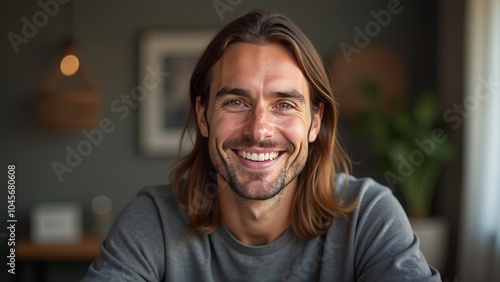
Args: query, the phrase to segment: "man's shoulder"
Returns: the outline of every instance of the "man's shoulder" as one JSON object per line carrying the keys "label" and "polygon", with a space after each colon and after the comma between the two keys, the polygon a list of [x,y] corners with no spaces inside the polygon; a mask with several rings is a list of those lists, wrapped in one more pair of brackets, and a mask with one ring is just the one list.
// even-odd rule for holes
{"label": "man's shoulder", "polygon": [[391,189],[379,183],[373,179],[368,177],[360,178],[351,175],[347,176],[347,175],[343,173],[339,173],[337,177],[336,190],[341,199],[344,203],[348,203],[348,201],[352,201],[356,199],[361,203],[371,199],[383,196],[387,196],[394,197]]}
{"label": "man's shoulder", "polygon": [[155,209],[161,218],[173,218],[171,217],[182,219],[182,221],[187,222],[187,217],[183,209],[179,205],[174,195],[170,184],[163,184],[161,185],[156,185],[146,186],[141,189],[137,194],[136,199],[131,203],[135,203],[143,207],[147,205],[149,209]]}
{"label": "man's shoulder", "polygon": [[[358,203],[355,209],[347,215],[351,224],[369,223],[374,224],[376,218],[390,218],[405,221],[407,220],[406,214],[399,201],[395,196],[390,188],[379,183],[371,178],[357,178],[353,176],[346,177],[344,174],[339,175],[336,188],[339,196],[339,201],[343,204],[349,204],[355,201]],[[383,222],[378,222],[382,224]]]}
{"label": "man's shoulder", "polygon": [[137,194],[137,196],[139,196],[143,195],[148,196],[152,198],[173,197],[172,189],[170,184],[164,184],[160,185],[151,185],[143,187]]}

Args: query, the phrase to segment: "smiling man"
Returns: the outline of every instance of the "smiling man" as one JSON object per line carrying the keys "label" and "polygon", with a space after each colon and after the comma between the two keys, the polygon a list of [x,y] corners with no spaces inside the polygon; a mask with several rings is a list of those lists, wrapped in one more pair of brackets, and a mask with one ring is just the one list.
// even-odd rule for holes
{"label": "smiling man", "polygon": [[389,189],[369,179],[357,179],[348,175],[349,163],[336,139],[337,109],[328,75],[316,50],[302,32],[283,15],[254,11],[232,22],[219,32],[205,50],[193,73],[190,86],[191,111],[186,132],[196,131],[193,150],[178,161],[172,172],[170,185],[144,188],[118,218],[102,246],[99,258],[90,266],[86,281],[258,281],[441,281],[438,272],[428,265],[418,248],[419,240],[413,233],[403,210]]}
{"label": "smiling man", "polygon": [[262,44],[235,42],[228,47],[220,59],[212,68],[212,80],[208,102],[203,104],[199,95],[196,100],[196,110],[198,123],[202,136],[208,139],[210,160],[218,174],[217,181],[222,220],[226,223],[230,230],[241,242],[252,245],[260,245],[272,242],[289,227],[291,207],[297,186],[297,177],[302,170],[307,160],[308,144],[314,142],[320,129],[323,110],[323,102],[311,108],[310,95],[307,81],[290,53],[282,45],[262,42]]}

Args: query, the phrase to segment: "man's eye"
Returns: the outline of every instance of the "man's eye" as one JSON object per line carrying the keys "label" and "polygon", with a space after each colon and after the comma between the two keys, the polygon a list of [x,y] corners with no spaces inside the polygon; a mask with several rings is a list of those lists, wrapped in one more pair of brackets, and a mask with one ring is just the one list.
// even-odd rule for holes
{"label": "man's eye", "polygon": [[276,108],[281,109],[289,109],[293,108],[293,105],[289,103],[286,102],[282,102],[278,104],[277,103]]}
{"label": "man's eye", "polygon": [[239,100],[231,100],[227,102],[226,101],[225,105],[231,107],[240,107],[244,106],[243,102]]}

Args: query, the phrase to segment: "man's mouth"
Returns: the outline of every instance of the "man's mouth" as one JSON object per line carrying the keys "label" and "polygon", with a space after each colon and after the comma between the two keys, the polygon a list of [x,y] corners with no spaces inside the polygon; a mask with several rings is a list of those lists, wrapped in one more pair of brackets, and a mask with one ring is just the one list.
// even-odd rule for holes
{"label": "man's mouth", "polygon": [[237,150],[237,154],[242,158],[254,161],[260,162],[272,160],[276,159],[280,154],[279,152],[254,153],[248,152],[241,150]]}

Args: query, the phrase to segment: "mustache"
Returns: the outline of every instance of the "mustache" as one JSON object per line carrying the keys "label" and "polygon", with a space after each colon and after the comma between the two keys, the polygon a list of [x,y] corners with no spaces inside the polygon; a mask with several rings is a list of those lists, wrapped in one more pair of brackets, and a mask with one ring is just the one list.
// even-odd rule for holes
{"label": "mustache", "polygon": [[249,137],[245,137],[240,139],[236,138],[229,139],[223,142],[222,147],[225,150],[229,148],[238,147],[248,148],[253,147],[268,149],[276,149],[285,150],[289,152],[293,152],[294,148],[293,144],[286,140],[273,140],[271,139],[267,140],[257,141]]}

